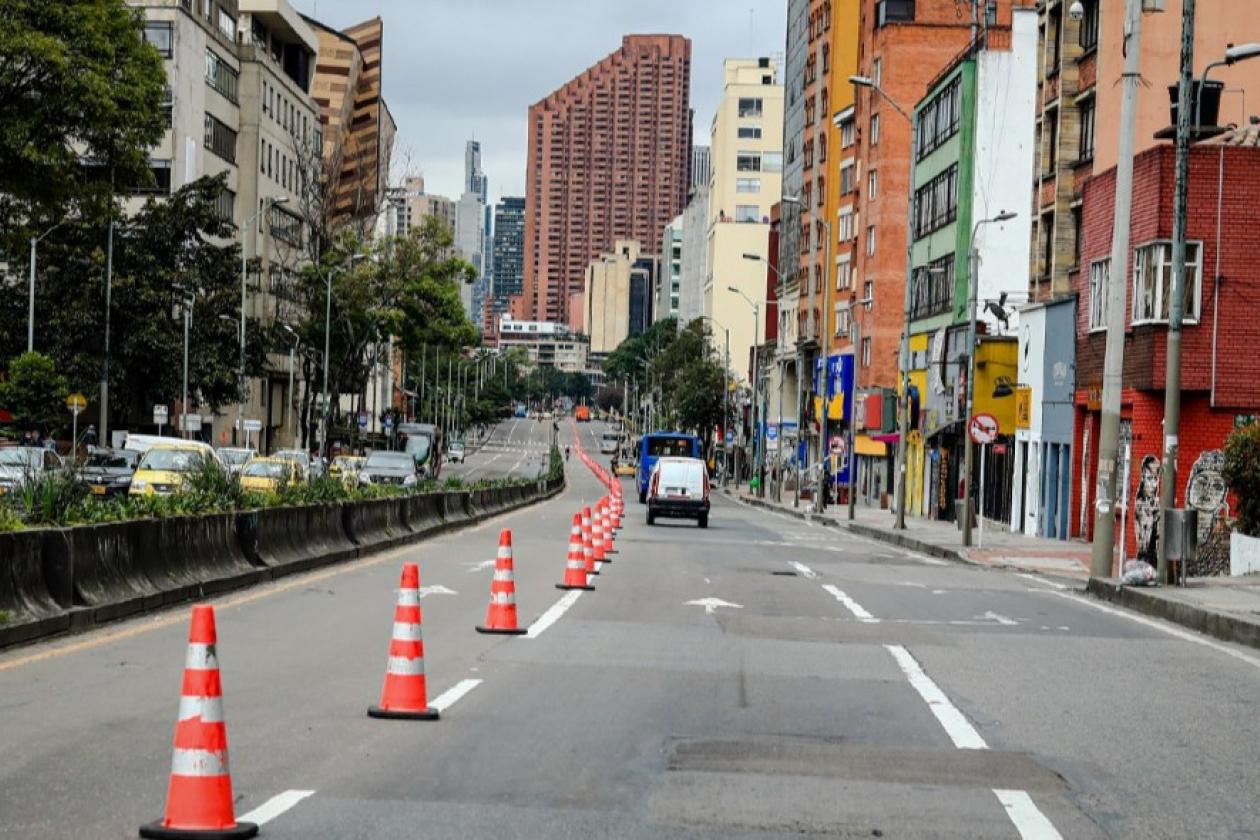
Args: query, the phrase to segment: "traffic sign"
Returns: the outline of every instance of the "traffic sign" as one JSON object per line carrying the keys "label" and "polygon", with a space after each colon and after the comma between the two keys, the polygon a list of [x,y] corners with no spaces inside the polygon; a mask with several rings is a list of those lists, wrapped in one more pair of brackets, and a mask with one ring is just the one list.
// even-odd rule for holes
{"label": "traffic sign", "polygon": [[383,424],[384,428],[387,432],[392,429],[394,423],[392,415],[388,415],[383,419]]}
{"label": "traffic sign", "polygon": [[361,430],[367,428],[369,421],[369,416],[367,411],[361,411],[358,415],[358,425]]}
{"label": "traffic sign", "polygon": [[202,417],[198,414],[184,414],[181,418],[181,427],[183,431],[193,431],[200,432],[202,428]]}
{"label": "traffic sign", "polygon": [[726,442],[728,445],[735,443],[735,431],[732,429],[728,429],[726,433]]}
{"label": "traffic sign", "polygon": [[153,405],[153,424],[160,426],[168,424],[168,407],[165,405]]}
{"label": "traffic sign", "polygon": [[262,421],[258,419],[243,419],[243,429],[247,432],[258,432],[262,430]]}
{"label": "traffic sign", "polygon": [[844,456],[846,449],[845,441],[843,436],[837,435],[830,438],[830,451],[832,455],[839,456]]}
{"label": "traffic sign", "polygon": [[85,409],[87,404],[87,399],[82,393],[72,393],[66,397],[66,406],[72,413],[76,415]]}
{"label": "traffic sign", "polygon": [[978,413],[971,418],[968,424],[968,432],[973,443],[980,445],[992,444],[998,436],[999,424],[997,419],[994,415],[987,413]]}
{"label": "traffic sign", "polygon": [[776,441],[779,435],[779,431],[777,425],[773,424],[768,424],[766,432],[767,441]]}

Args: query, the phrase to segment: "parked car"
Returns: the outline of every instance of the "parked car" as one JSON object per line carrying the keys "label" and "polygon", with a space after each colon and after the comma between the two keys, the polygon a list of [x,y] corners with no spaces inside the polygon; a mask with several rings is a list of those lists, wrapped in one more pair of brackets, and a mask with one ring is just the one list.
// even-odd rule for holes
{"label": "parked car", "polygon": [[447,453],[447,461],[454,463],[464,463],[465,459],[465,444],[459,440],[451,443]]}
{"label": "parked car", "polygon": [[186,476],[202,468],[207,461],[216,461],[221,465],[214,450],[208,445],[200,442],[179,440],[172,438],[170,443],[157,444],[150,446],[140,459],[128,490],[129,495],[167,495],[179,490]]}
{"label": "parked car", "polygon": [[306,481],[310,479],[312,475],[312,461],[310,453],[299,449],[287,449],[274,452],[271,457],[289,460],[297,464],[298,468],[297,480]]}
{"label": "parked car", "polygon": [[657,517],[674,518],[695,518],[700,528],[707,528],[710,510],[709,483],[706,466],[699,458],[673,457],[660,457],[652,472],[647,493],[647,525],[654,525]]}
{"label": "parked car", "polygon": [[242,489],[256,492],[273,492],[288,484],[293,483],[296,479],[298,467],[293,460],[276,457],[254,457],[244,464],[240,472]]}
{"label": "parked car", "polygon": [[82,481],[93,495],[104,497],[127,494],[140,458],[140,453],[123,449],[92,448],[79,474]]}
{"label": "parked car", "polygon": [[63,459],[54,452],[38,447],[0,447],[0,495],[16,491],[28,482],[39,477],[66,468]]}
{"label": "parked car", "polygon": [[329,476],[351,484],[357,482],[357,475],[361,468],[365,458],[360,456],[344,455],[338,455],[332,461],[329,467]]}
{"label": "parked car", "polygon": [[219,447],[217,451],[220,458],[230,473],[239,474],[243,466],[252,458],[257,456],[256,450],[248,448],[232,447]]}
{"label": "parked car", "polygon": [[376,450],[368,454],[359,473],[359,484],[364,485],[391,485],[407,487],[413,486],[418,482],[421,468],[410,453]]}

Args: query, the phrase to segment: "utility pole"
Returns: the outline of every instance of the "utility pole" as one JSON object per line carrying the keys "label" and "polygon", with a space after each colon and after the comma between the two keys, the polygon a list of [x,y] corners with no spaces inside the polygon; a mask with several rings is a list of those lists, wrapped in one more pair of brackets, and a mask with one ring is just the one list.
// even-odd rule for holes
{"label": "utility pole", "polygon": [[[1091,570],[1092,577],[1106,577],[1112,574],[1115,525],[1114,507],[1122,390],[1127,277],[1133,181],[1133,163],[1136,126],[1136,111],[1140,74],[1142,0],[1126,0],[1123,87],[1120,120],[1121,127],[1117,162],[1112,247],[1107,279],[1106,341],[1102,390]],[[1188,106],[1179,114],[1179,118],[1187,116]]]}
{"label": "utility pole", "polygon": [[110,199],[111,200],[107,239],[107,257],[105,281],[104,346],[100,391],[99,441],[102,446],[108,446],[109,382],[111,307],[114,227],[114,222],[112,218],[112,188]]}
{"label": "utility pole", "polygon": [[[1167,512],[1175,508],[1181,401],[1182,324],[1184,316],[1188,194],[1195,20],[1196,0],[1183,0],[1181,47],[1181,73],[1178,92],[1178,116],[1176,128],[1176,166],[1174,204],[1171,295],[1166,343],[1166,375],[1163,456],[1161,491],[1161,510],[1166,521]],[[1162,583],[1168,580],[1169,539],[1167,533],[1161,533],[1158,542],[1158,580]]]}

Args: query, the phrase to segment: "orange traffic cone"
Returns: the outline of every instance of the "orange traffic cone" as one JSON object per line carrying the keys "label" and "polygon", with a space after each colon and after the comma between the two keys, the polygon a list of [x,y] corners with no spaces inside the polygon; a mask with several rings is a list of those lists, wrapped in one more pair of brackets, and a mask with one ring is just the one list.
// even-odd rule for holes
{"label": "orange traffic cone", "polygon": [[600,507],[603,523],[602,531],[603,535],[603,553],[605,557],[605,562],[611,562],[609,556],[615,553],[613,537],[613,526],[608,503],[604,502]]}
{"label": "orange traffic cone", "polygon": [[594,590],[594,586],[588,584],[587,566],[583,551],[581,514],[574,514],[572,524],[564,577],[562,583],[556,584],[557,588],[567,590]]}
{"label": "orange traffic cone", "polygon": [[406,563],[403,567],[380,705],[368,707],[369,717],[395,719],[438,720],[440,712],[427,706],[426,681],[424,666],[424,648],[421,629],[422,619],[419,597],[419,573],[417,563]]}
{"label": "orange traffic cone", "polygon": [[174,733],[172,767],[169,782],[165,815],[162,820],[139,827],[140,837],[173,840],[180,838],[250,838],[258,834],[258,826],[251,823],[238,823],[234,816],[231,780],[228,764],[227,735],[222,706],[222,691],[216,649],[215,609],[207,604],[193,607],[178,719]]}
{"label": "orange traffic cone", "polygon": [[587,575],[598,575],[600,571],[597,565],[594,551],[593,534],[592,512],[590,506],[583,506],[581,513],[583,553],[586,565]]}
{"label": "orange traffic cone", "polygon": [[591,540],[594,560],[601,564],[607,562],[605,550],[606,540],[605,542],[603,515],[602,500],[595,505],[592,514]]}
{"label": "orange traffic cone", "polygon": [[501,531],[494,575],[491,587],[491,598],[484,625],[476,627],[477,632],[512,635],[524,634],[528,629],[519,627],[515,597],[514,573],[511,530],[506,528]]}

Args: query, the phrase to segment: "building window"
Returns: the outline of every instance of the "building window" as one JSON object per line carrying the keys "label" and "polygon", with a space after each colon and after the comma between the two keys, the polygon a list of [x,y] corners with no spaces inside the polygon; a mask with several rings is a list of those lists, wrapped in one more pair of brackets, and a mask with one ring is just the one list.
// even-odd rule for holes
{"label": "building window", "polygon": [[868,172],[868,189],[867,196],[868,200],[875,200],[878,196],[878,174],[877,170],[873,169]]}
{"label": "building window", "polygon": [[921,160],[938,148],[957,133],[961,121],[962,99],[961,77],[955,77],[918,111],[915,129],[916,160]]}
{"label": "building window", "polygon": [[1071,208],[1072,221],[1073,225],[1073,265],[1079,267],[1082,247],[1083,225],[1083,217],[1082,206],[1078,206]]}
{"label": "building window", "polygon": [[751,117],[760,117],[762,113],[763,100],[760,98],[738,98],[738,116],[742,118]]}
{"label": "building window", "polygon": [[819,173],[818,178],[817,207],[822,207],[825,205],[827,193],[826,184],[826,179],[825,174]]}
{"label": "building window", "polygon": [[854,176],[856,171],[854,163],[841,164],[840,171],[840,191],[842,195],[851,193],[855,189]]}
{"label": "building window", "polygon": [[761,171],[766,172],[781,172],[783,160],[781,152],[765,152],[761,154]]}
{"label": "building window", "polygon": [[171,58],[173,54],[173,23],[169,21],[148,21],[144,24],[143,33],[144,40],[151,45],[165,58]]}
{"label": "building window", "polygon": [[238,102],[238,92],[239,76],[238,71],[228,65],[224,60],[211,50],[206,50],[206,83],[234,104]]}
{"label": "building window", "polygon": [[217,196],[215,204],[215,209],[216,215],[223,220],[230,223],[234,220],[234,206],[236,194],[231,190],[225,189]]}
{"label": "building window", "polygon": [[236,147],[237,133],[219,120],[210,114],[205,114],[204,121],[204,147],[230,163],[236,163]]}
{"label": "building window", "polygon": [[876,251],[876,230],[874,226],[867,227],[866,246],[866,252],[868,256],[874,256]]}
{"label": "building window", "polygon": [[868,311],[871,307],[873,301],[874,289],[874,282],[871,280],[864,281],[863,294],[864,305]]}
{"label": "building window", "polygon": [[1085,14],[1080,24],[1079,37],[1079,43],[1083,50],[1087,52],[1096,48],[1098,40],[1099,24],[1099,10],[1100,4],[1099,0],[1084,0]]}
{"label": "building window", "polygon": [[879,113],[876,113],[871,116],[870,125],[870,145],[876,145],[879,143],[880,131],[880,117]]}
{"label": "building window", "polygon": [[852,209],[844,209],[839,212],[838,217],[838,241],[845,242],[852,240],[855,235],[855,218]]}
{"label": "building window", "polygon": [[841,126],[841,134],[842,148],[849,148],[855,143],[855,122],[851,119],[846,119]]}
{"label": "building window", "polygon": [[872,342],[870,337],[863,337],[861,343],[861,365],[864,367],[869,367],[871,363]]}
{"label": "building window", "polygon": [[[1173,272],[1172,255],[1172,243],[1168,241],[1158,241],[1138,247],[1135,254],[1133,313],[1132,323],[1137,324],[1147,322],[1168,322]],[[1184,320],[1190,322],[1198,322],[1201,287],[1201,242],[1187,242],[1185,259]]]}
{"label": "building window", "polygon": [[295,247],[302,247],[302,222],[300,217],[272,204],[269,215],[270,233],[272,237]]}
{"label": "building window", "polygon": [[160,108],[163,125],[167,128],[171,128],[173,124],[173,110],[174,100],[172,88],[169,85],[164,88],[163,98],[160,104]]}
{"label": "building window", "polygon": [[220,7],[218,11],[218,28],[222,35],[230,41],[235,42],[236,38],[236,22],[234,17],[227,9]]}
{"label": "building window", "polygon": [[739,126],[737,130],[737,135],[739,139],[760,139],[762,136],[762,130],[760,126]]}
{"label": "building window", "polygon": [[743,172],[756,172],[762,170],[762,161],[760,153],[740,151],[737,157],[737,170]]}
{"label": "building window", "polygon": [[818,136],[818,160],[820,164],[825,163],[827,156],[827,137],[826,133],[823,133]]}
{"label": "building window", "polygon": [[872,80],[875,86],[878,87],[882,86],[882,58],[875,58],[872,64]]}
{"label": "building window", "polygon": [[1094,157],[1095,133],[1095,121],[1096,101],[1092,98],[1080,104],[1080,130],[1079,161],[1089,161]]}
{"label": "building window", "polygon": [[946,169],[916,191],[915,198],[916,209],[915,216],[915,237],[920,238],[953,223],[957,217],[958,183],[959,171],[957,163]]}
{"label": "building window", "polygon": [[137,194],[148,194],[169,195],[171,188],[171,173],[172,161],[168,159],[150,159],[150,167],[153,183],[136,186],[130,191]]}
{"label": "building window", "polygon": [[736,190],[740,193],[760,193],[761,183],[759,178],[736,178]]}
{"label": "building window", "polygon": [[760,221],[759,205],[737,205],[736,208],[735,218],[736,222],[756,222]]}
{"label": "building window", "polygon": [[1107,289],[1110,270],[1110,259],[1105,259],[1091,263],[1089,278],[1089,327],[1090,331],[1105,329],[1107,314]]}
{"label": "building window", "polygon": [[950,310],[953,301],[955,272],[955,256],[951,254],[935,260],[925,266],[918,266],[912,271],[911,286],[911,319],[915,320],[930,317]]}

